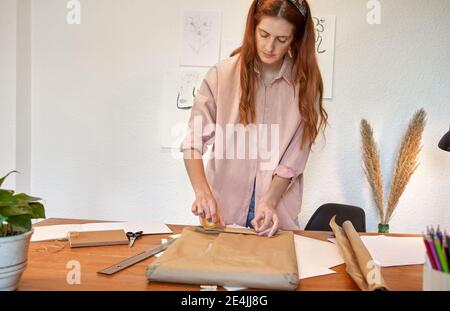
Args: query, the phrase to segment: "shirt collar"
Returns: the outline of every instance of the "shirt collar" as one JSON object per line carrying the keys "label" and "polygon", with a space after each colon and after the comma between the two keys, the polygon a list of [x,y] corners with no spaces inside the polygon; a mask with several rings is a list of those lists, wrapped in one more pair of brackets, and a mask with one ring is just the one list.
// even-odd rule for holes
{"label": "shirt collar", "polygon": [[[281,68],[278,74],[273,81],[283,78],[290,84],[292,85],[292,58],[287,55],[285,55]],[[254,66],[254,71],[260,76],[260,72],[256,64]]]}

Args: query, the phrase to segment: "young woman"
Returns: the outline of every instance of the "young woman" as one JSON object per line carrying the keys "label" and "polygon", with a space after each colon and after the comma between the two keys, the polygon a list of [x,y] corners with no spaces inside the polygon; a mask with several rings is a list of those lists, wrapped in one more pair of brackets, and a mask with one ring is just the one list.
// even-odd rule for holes
{"label": "young woman", "polygon": [[[184,152],[185,165],[195,193],[195,200],[192,206],[192,213],[219,225],[236,224],[254,228],[259,235],[272,236],[280,229],[289,230],[299,230],[297,218],[301,207],[303,187],[303,173],[311,147],[321,129],[326,125],[327,115],[322,106],[323,85],[315,54],[315,34],[310,8],[306,0],[255,0],[250,7],[242,46],[233,53],[230,58],[222,61],[209,70],[196,97],[189,122],[189,131],[180,149]],[[212,151],[205,174],[202,157],[208,145],[212,145]]]}

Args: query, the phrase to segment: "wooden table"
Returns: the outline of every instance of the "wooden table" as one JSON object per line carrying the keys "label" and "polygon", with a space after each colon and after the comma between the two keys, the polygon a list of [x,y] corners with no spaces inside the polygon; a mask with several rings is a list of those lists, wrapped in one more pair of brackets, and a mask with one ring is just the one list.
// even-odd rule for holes
{"label": "wooden table", "polygon": [[[201,290],[199,286],[183,284],[155,283],[148,284],[144,272],[146,267],[155,257],[150,258],[129,268],[110,276],[101,275],[96,272],[149,248],[159,245],[162,238],[170,236],[166,235],[148,235],[139,239],[131,250],[127,245],[70,249],[68,241],[56,241],[36,242],[30,243],[28,266],[22,277],[18,290],[97,290],[108,291],[112,290],[121,291],[144,291],[189,290],[196,291]],[[304,291],[326,291],[331,290],[336,291],[359,290],[345,271],[345,265],[341,265],[334,268],[335,274],[301,280],[297,290]],[[382,268],[382,274],[389,287],[393,290],[422,290],[422,265]],[[66,267],[71,260],[77,260],[81,266],[81,280],[80,284],[69,285],[66,279],[71,267]],[[34,226],[47,225],[96,222],[85,220],[55,219],[46,219]],[[296,234],[316,239],[325,240],[332,236],[331,232],[297,231]],[[175,234],[180,232],[184,226],[176,225],[168,225]],[[393,234],[390,236],[413,236]]]}

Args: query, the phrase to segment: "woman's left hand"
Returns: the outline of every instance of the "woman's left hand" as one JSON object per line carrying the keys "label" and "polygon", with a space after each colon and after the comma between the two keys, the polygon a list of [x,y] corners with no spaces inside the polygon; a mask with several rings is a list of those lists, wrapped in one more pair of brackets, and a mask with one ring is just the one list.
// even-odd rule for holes
{"label": "woman's left hand", "polygon": [[256,213],[254,218],[251,222],[255,230],[259,236],[264,236],[271,237],[278,231],[279,221],[278,216],[276,210],[276,206],[274,203],[262,199],[259,203],[256,209]]}

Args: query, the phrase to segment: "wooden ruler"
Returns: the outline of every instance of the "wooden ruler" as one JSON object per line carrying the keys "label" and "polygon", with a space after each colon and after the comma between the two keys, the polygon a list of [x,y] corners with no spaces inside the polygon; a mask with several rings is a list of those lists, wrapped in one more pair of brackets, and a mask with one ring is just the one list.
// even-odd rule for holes
{"label": "wooden ruler", "polygon": [[151,249],[145,251],[137,255],[128,258],[112,266],[97,272],[97,273],[102,274],[111,275],[127,268],[146,259],[167,249],[177,238],[169,240],[169,241]]}

